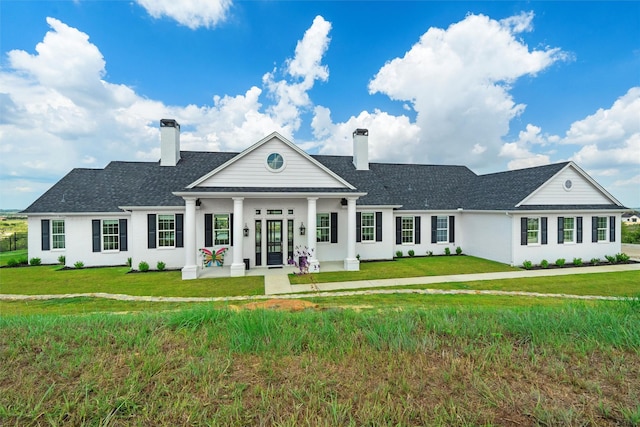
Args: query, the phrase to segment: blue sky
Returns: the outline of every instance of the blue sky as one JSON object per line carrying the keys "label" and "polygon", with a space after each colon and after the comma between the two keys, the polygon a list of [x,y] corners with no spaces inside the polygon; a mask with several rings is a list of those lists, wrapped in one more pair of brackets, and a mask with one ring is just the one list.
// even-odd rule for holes
{"label": "blue sky", "polygon": [[573,160],[626,206],[640,207],[640,2],[568,2],[292,1],[39,1],[2,0],[0,8],[0,208],[25,208],[74,167],[102,168],[111,160],[155,161],[159,159],[159,119],[176,118],[182,126],[182,150],[240,151],[276,130],[311,153],[351,155],[351,134],[357,127],[368,127],[371,161],[467,165],[477,174]]}

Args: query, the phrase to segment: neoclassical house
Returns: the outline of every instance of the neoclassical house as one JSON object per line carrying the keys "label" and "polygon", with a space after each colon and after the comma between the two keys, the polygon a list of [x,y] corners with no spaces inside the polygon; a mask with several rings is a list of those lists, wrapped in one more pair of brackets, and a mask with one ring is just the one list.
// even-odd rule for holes
{"label": "neoclassical house", "polygon": [[74,169],[26,209],[29,227],[29,257],[40,257],[43,263],[56,263],[61,254],[70,266],[81,260],[85,266],[124,265],[130,257],[133,266],[144,260],[153,268],[159,260],[169,268],[181,268],[183,279],[196,279],[204,268],[201,248],[213,253],[226,248],[223,264],[230,267],[231,276],[243,276],[246,270],[284,265],[298,246],[311,249],[311,271],[320,271],[324,261],[342,261],[345,270],[359,270],[359,260],[392,259],[397,251],[438,254],[461,247],[465,253],[513,265],[531,261],[581,258],[588,260],[620,252],[620,223],[626,208],[572,161],[479,176],[464,166],[374,163],[368,160],[368,130],[359,128],[353,132],[353,156],[309,155],[275,131],[240,153],[180,151],[180,125],[174,120],[160,120],[161,160],[156,162],[111,162],[103,169]]}

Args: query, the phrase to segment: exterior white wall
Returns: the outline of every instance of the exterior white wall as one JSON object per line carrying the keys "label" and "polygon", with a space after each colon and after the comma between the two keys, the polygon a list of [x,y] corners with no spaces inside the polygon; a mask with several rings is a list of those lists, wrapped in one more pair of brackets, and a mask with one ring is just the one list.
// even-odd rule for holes
{"label": "exterior white wall", "polygon": [[164,262],[167,269],[179,269],[183,267],[185,263],[185,248],[161,248],[149,249],[147,235],[147,214],[169,214],[184,213],[184,210],[153,210],[151,211],[138,211],[132,212],[129,231],[129,237],[130,257],[132,257],[132,268],[138,270],[140,262],[144,261],[148,263],[151,270],[155,270],[159,261]]}
{"label": "exterior white wall", "polygon": [[478,213],[464,212],[460,217],[460,232],[464,237],[462,244],[463,253],[508,264],[512,263],[512,246],[514,230],[512,228],[513,218],[503,213]]}
{"label": "exterior white wall", "polygon": [[[323,213],[329,213],[336,212],[338,215],[338,243],[322,242],[316,242],[316,254],[317,258],[320,262],[325,261],[343,261],[347,256],[347,207],[340,204],[340,200],[334,199],[318,199],[316,210],[318,214]],[[305,213],[306,215],[306,206]]]}
{"label": "exterior white wall", "polygon": [[[577,204],[610,204],[611,200],[609,199],[598,189],[573,168],[569,167],[547,182],[542,188],[526,201],[526,205],[554,205]],[[572,184],[570,189],[565,189],[564,184],[567,180],[571,180]]]}
{"label": "exterior white wall", "polygon": [[[404,256],[408,255],[409,250],[413,250],[416,256],[423,256],[430,252],[435,255],[440,255],[445,253],[445,248],[449,248],[452,254],[455,254],[455,250],[457,246],[462,247],[462,239],[463,233],[460,215],[443,212],[444,213],[431,213],[425,214],[397,211],[393,215],[392,224],[393,228],[392,233],[392,240],[393,246],[392,253],[394,257],[397,251],[402,251]],[[397,217],[416,217],[420,216],[421,230],[421,235],[420,244],[411,243],[396,244],[396,228],[395,223]],[[431,243],[431,215],[442,216],[454,216],[455,220],[454,229],[455,242]]]}
{"label": "exterior white wall", "polygon": [[[198,187],[292,187],[299,188],[308,187],[345,188],[345,185],[288,145],[274,137],[273,139],[254,150],[224,169],[202,182]],[[284,168],[277,172],[271,171],[266,164],[266,160],[269,154],[278,152],[284,157]]]}
{"label": "exterior white wall", "polygon": [[360,260],[377,260],[390,259],[394,258],[395,230],[394,214],[391,208],[384,209],[382,208],[372,208],[357,206],[357,212],[382,212],[382,242],[356,242],[356,254],[360,256]]}
{"label": "exterior white wall", "polygon": [[[514,231],[512,240],[513,250],[513,265],[520,266],[526,261],[531,261],[535,266],[545,259],[552,265],[558,258],[564,258],[567,264],[571,264],[574,258],[581,258],[584,263],[588,263],[593,257],[605,261],[605,255],[614,255],[621,252],[621,214],[606,215],[601,212],[582,212],[574,214],[537,214],[531,213],[524,215],[513,215],[513,227]],[[537,244],[520,245],[520,218],[525,217],[548,217],[548,241],[547,245]],[[557,222],[559,216],[565,217],[582,216],[583,220],[583,243],[557,243]],[[591,227],[591,216],[616,216],[615,242],[592,242]]]}

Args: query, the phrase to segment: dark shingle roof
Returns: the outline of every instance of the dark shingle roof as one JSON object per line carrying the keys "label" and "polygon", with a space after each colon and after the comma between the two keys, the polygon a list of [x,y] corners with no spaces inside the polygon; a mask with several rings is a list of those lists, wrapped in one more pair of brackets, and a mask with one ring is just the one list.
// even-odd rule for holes
{"label": "dark shingle roof", "polygon": [[[401,206],[401,210],[454,210],[458,208],[484,210],[514,210],[515,205],[566,166],[567,162],[538,167],[478,176],[465,166],[453,166],[371,163],[369,171],[359,171],[354,168],[351,156],[312,155],[316,160],[354,186],[357,190],[347,190],[331,188],[218,188],[200,188],[188,191],[187,186],[231,159],[239,153],[181,152],[181,161],[174,167],[160,166],[158,162],[111,162],[103,169],[74,169],[26,209],[24,213],[48,213],[119,212],[119,206],[184,206],[183,198],[171,194],[179,191],[239,192],[266,192],[270,191],[312,193],[351,192],[368,193],[358,199],[358,205],[382,205]],[[612,204],[597,209],[618,207]],[[558,205],[550,209],[560,209]]]}

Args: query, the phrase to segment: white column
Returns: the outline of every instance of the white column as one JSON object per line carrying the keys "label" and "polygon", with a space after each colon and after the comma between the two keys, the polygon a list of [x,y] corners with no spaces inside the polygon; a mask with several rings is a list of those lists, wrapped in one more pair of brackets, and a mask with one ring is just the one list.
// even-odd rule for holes
{"label": "white column", "polygon": [[243,226],[244,222],[243,215],[243,197],[234,197],[233,200],[234,204],[233,243],[233,261],[231,267],[231,276],[233,277],[245,275],[245,265],[243,261]]}
{"label": "white column", "polygon": [[309,259],[309,272],[319,272],[320,270],[316,252],[316,234],[317,236],[316,227],[317,227],[316,220],[316,211],[317,198],[313,197],[308,197],[308,206],[307,210],[308,214],[307,223],[307,246],[312,254],[311,259]]}
{"label": "white column", "polygon": [[185,264],[182,270],[182,279],[184,280],[197,279],[196,249],[196,227],[195,210],[196,198],[187,198],[185,202],[184,229],[184,236]]}
{"label": "white column", "polygon": [[356,252],[355,248],[356,240],[356,202],[357,198],[347,198],[347,256],[344,261],[344,269],[347,271],[359,271],[359,261],[356,257]]}

